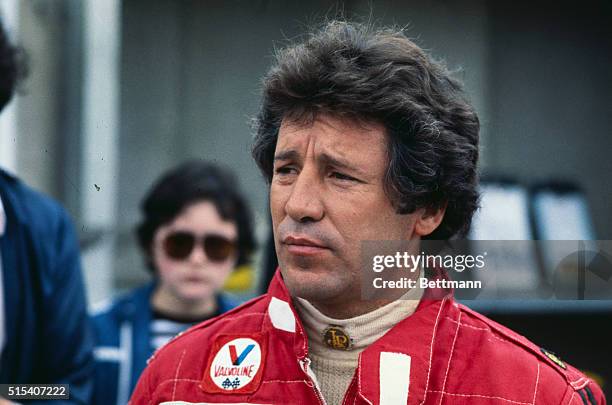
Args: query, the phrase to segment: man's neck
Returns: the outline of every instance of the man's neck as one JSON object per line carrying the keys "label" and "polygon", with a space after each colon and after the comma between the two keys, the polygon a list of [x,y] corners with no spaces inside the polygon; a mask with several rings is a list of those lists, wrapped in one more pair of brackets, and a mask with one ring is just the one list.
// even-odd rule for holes
{"label": "man's neck", "polygon": [[342,295],[328,300],[313,300],[306,298],[315,308],[323,314],[331,318],[338,319],[347,319],[366,314],[400,299],[411,299],[418,296],[420,300],[420,295],[416,289],[405,289],[389,292],[386,296],[375,299],[369,299],[365,300],[358,296],[352,299],[348,299],[346,295]]}
{"label": "man's neck", "polygon": [[373,311],[396,300],[394,299],[385,299],[381,300],[359,300],[348,302],[345,301],[341,302],[328,301],[320,302],[322,301],[311,302],[312,305],[323,314],[331,318],[340,319],[347,319],[362,315]]}

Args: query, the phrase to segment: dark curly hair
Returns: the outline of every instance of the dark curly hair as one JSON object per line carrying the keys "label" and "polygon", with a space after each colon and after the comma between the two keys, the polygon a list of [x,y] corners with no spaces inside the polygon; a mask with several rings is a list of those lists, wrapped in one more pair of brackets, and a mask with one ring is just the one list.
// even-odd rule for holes
{"label": "dark curly hair", "polygon": [[446,240],[456,234],[464,234],[469,228],[473,214],[478,205],[477,176],[479,121],[473,108],[464,98],[461,84],[452,78],[444,66],[434,61],[400,30],[376,29],[372,26],[332,20],[310,35],[302,42],[277,51],[274,64],[264,78],[262,107],[255,121],[256,132],[252,155],[269,183],[272,177],[273,158],[280,125],[284,118],[295,120],[312,120],[319,113],[330,114],[363,122],[377,122],[385,127],[388,138],[388,150],[389,162],[385,177],[385,191],[400,214],[409,214],[422,207],[434,209],[446,207],[445,215],[441,224],[427,239]]}
{"label": "dark curly hair", "polygon": [[139,244],[145,255],[145,259],[150,270],[155,271],[151,258],[154,235],[158,228],[173,221],[185,208],[194,203],[202,201],[210,201],[216,208],[220,216],[225,220],[234,222],[237,228],[238,238],[238,253],[237,266],[248,263],[251,255],[256,247],[256,243],[253,235],[251,214],[245,200],[239,192],[236,181],[231,172],[218,166],[199,160],[191,160],[180,165],[165,173],[152,187],[145,197],[141,205],[143,219],[136,229],[136,234]]}

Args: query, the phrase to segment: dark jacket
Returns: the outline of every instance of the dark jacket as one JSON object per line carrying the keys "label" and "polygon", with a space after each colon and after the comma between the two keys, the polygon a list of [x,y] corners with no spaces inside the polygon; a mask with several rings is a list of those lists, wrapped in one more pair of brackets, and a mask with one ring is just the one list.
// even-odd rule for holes
{"label": "dark jacket", "polygon": [[[96,364],[95,368],[94,391],[92,405],[123,405],[127,404],[129,397],[154,350],[151,344],[151,333],[152,309],[150,303],[151,295],[154,289],[154,284],[152,283],[133,291],[113,302],[110,307],[97,311],[92,317],[96,336],[95,353]],[[218,302],[219,312],[224,312],[235,307],[236,303],[224,295],[218,295]]]}
{"label": "dark jacket", "polygon": [[[0,362],[0,383],[22,384],[29,383],[56,383],[69,384],[70,400],[54,401],[55,404],[88,404],[91,392],[91,381],[93,362],[92,350],[93,339],[87,315],[85,292],[81,272],[78,243],[69,217],[59,204],[27,187],[16,178],[0,170],[0,193],[7,221],[4,235],[0,239],[4,285],[6,342]],[[33,404],[39,401],[29,401]]]}

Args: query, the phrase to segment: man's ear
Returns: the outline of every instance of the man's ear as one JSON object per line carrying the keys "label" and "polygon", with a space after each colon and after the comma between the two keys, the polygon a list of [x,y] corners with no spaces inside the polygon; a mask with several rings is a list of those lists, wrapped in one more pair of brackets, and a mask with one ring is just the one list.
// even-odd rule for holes
{"label": "man's ear", "polygon": [[436,207],[422,208],[416,211],[417,215],[415,225],[415,233],[421,237],[421,238],[430,234],[439,226],[443,219],[447,206],[447,202],[444,202],[440,207]]}

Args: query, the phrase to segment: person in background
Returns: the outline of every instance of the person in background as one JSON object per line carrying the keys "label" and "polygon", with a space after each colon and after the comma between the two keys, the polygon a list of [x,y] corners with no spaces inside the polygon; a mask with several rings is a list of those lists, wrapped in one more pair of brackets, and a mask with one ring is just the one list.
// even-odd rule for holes
{"label": "person in background", "polygon": [[[81,270],[78,242],[70,218],[58,203],[28,187],[12,175],[0,169],[0,384],[68,384],[70,399],[66,400],[55,400],[54,404],[89,404],[93,366],[93,338],[87,314],[85,293]],[[0,112],[8,104],[12,97],[23,70],[17,49],[12,46],[0,20]],[[12,402],[0,396],[0,404],[7,404]],[[43,402],[31,400],[27,403],[34,404]]]}
{"label": "person in background", "polygon": [[197,323],[216,316],[234,307],[235,303],[220,291],[228,277],[236,267],[246,263],[255,246],[250,213],[231,173],[214,165],[198,160],[185,163],[167,172],[152,188],[141,205],[143,218],[136,230],[138,241],[147,265],[154,277],[154,281],[129,293],[93,316],[96,335],[94,404],[125,404],[150,356],[175,335]]}

